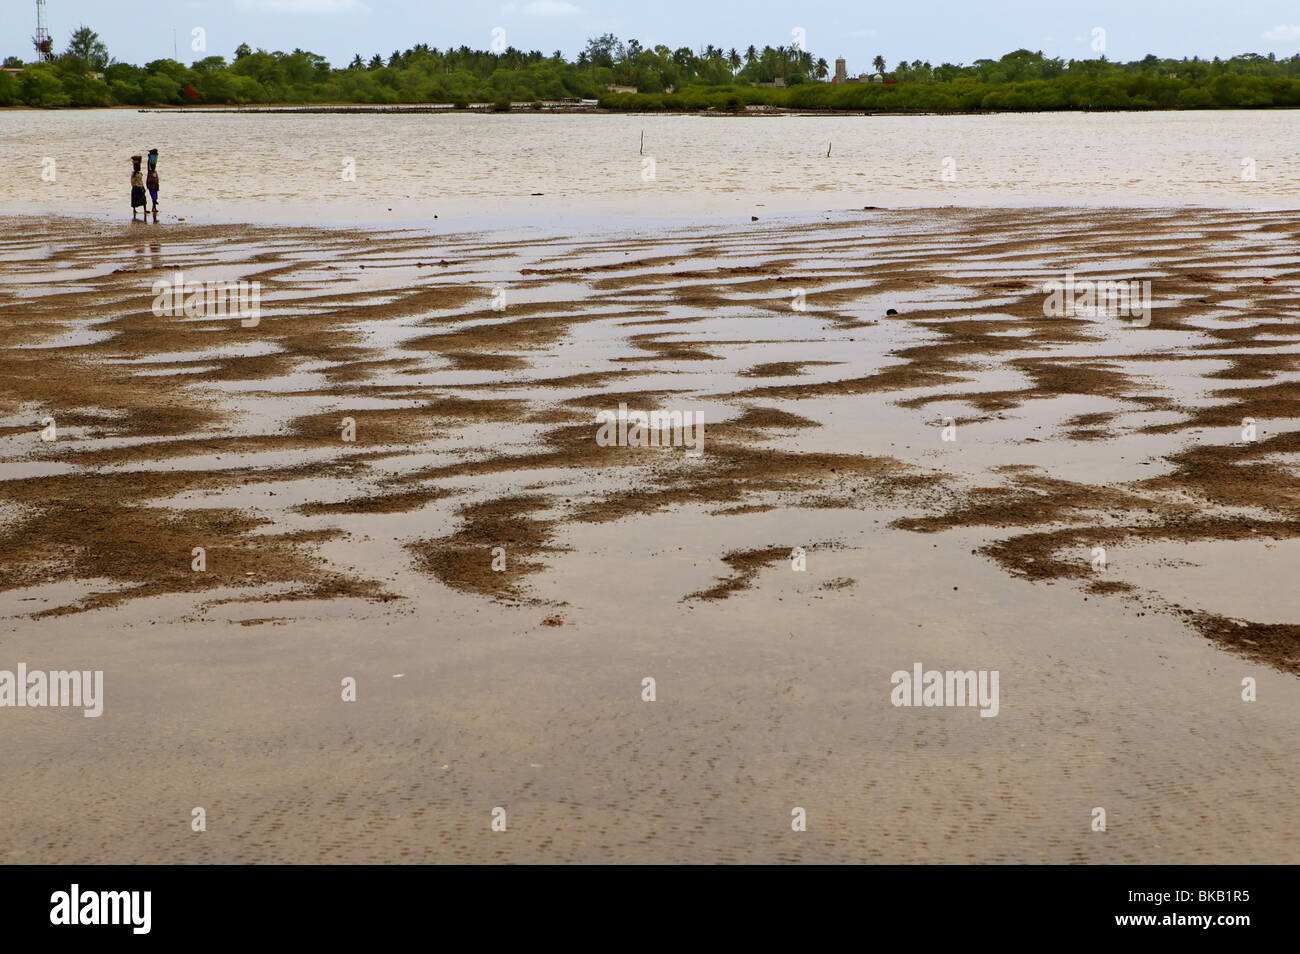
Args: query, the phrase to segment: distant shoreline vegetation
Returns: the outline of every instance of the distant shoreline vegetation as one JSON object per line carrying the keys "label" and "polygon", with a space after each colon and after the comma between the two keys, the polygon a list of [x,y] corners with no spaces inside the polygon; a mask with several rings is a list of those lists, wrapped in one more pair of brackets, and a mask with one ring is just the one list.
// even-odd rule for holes
{"label": "distant shoreline vegetation", "polygon": [[603,110],[651,112],[741,112],[768,109],[947,113],[1071,110],[1135,110],[1300,107],[1300,55],[1282,59],[1251,53],[1226,59],[1160,59],[1153,55],[1126,64],[1099,59],[1066,61],[1023,49],[968,65],[901,62],[891,71],[878,54],[861,80],[833,81],[827,61],[797,46],[737,49],[647,47],[609,35],[591,39],[575,60],[507,47],[499,51],[430,48],[423,43],[385,58],[355,56],[349,65],[338,69],[310,51],[269,52],[240,45],[232,61],[210,55],[187,65],[172,59],[155,60],[141,67],[113,61],[98,35],[84,25],[73,33],[66,52],[48,61],[27,63],[10,55],[0,73],[0,107],[405,105],[446,104],[456,109],[483,102],[506,111],[512,102],[541,107],[543,101],[591,99]]}
{"label": "distant shoreline vegetation", "polygon": [[1282,78],[1270,81],[1224,75],[1229,82],[1165,80],[1145,81],[1141,78],[1084,80],[1064,78],[997,84],[965,79],[933,85],[866,85],[839,87],[824,83],[787,89],[721,88],[691,88],[674,94],[608,93],[598,98],[598,108],[617,111],[656,112],[715,110],[738,111],[753,106],[806,111],[969,113],[1010,111],[1228,109],[1300,106],[1300,79]]}

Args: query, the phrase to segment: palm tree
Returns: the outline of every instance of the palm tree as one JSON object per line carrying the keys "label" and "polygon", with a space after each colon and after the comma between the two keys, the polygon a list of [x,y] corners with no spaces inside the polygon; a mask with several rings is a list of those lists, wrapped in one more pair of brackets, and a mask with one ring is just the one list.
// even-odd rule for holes
{"label": "palm tree", "polygon": [[883,76],[886,70],[886,62],[883,56],[877,55],[873,61],[873,67],[875,71]]}
{"label": "palm tree", "polygon": [[815,74],[818,79],[825,80],[829,73],[829,67],[827,61],[823,58],[819,58],[816,63],[815,68]]}
{"label": "palm tree", "polygon": [[793,42],[787,47],[780,50],[783,62],[782,75],[788,82],[790,74],[794,71],[799,70],[802,60],[803,52],[797,44]]}
{"label": "palm tree", "polygon": [[742,61],[738,52],[735,48],[731,48],[727,55],[727,64],[734,75],[740,68]]}
{"label": "palm tree", "polygon": [[745,55],[745,61],[746,65],[751,65],[758,59],[758,55],[755,46],[751,44],[747,49]]}

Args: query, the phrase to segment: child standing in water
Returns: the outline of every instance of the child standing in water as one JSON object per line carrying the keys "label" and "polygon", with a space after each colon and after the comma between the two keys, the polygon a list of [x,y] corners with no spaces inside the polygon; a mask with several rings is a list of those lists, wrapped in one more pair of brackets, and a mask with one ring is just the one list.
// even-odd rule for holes
{"label": "child standing in water", "polygon": [[133,222],[136,220],[136,211],[137,207],[141,208],[143,214],[147,215],[144,176],[141,169],[141,158],[138,154],[131,157],[133,165],[133,172],[131,178],[131,201]]}
{"label": "child standing in water", "polygon": [[148,171],[146,179],[146,186],[152,201],[152,214],[154,223],[158,222],[158,210],[157,206],[159,185],[159,178],[157,170],[158,151],[155,147],[148,152]]}

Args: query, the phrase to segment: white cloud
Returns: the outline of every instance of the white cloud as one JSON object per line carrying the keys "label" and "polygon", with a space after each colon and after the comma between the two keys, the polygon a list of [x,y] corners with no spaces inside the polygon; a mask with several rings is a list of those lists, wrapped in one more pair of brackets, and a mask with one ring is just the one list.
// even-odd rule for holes
{"label": "white cloud", "polygon": [[1267,31],[1262,35],[1264,39],[1275,42],[1292,42],[1300,40],[1300,25],[1279,25]]}
{"label": "white cloud", "polygon": [[358,12],[369,13],[371,9],[359,0],[236,0],[235,6],[238,10],[257,13],[282,14],[333,14]]}

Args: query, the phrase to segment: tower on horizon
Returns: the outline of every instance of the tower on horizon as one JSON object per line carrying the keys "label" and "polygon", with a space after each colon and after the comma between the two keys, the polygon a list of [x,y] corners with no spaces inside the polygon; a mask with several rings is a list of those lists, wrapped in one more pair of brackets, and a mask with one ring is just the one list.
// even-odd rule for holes
{"label": "tower on horizon", "polygon": [[37,14],[37,24],[36,33],[33,39],[38,62],[48,62],[53,59],[52,40],[48,31],[46,21],[46,0],[36,0]]}

